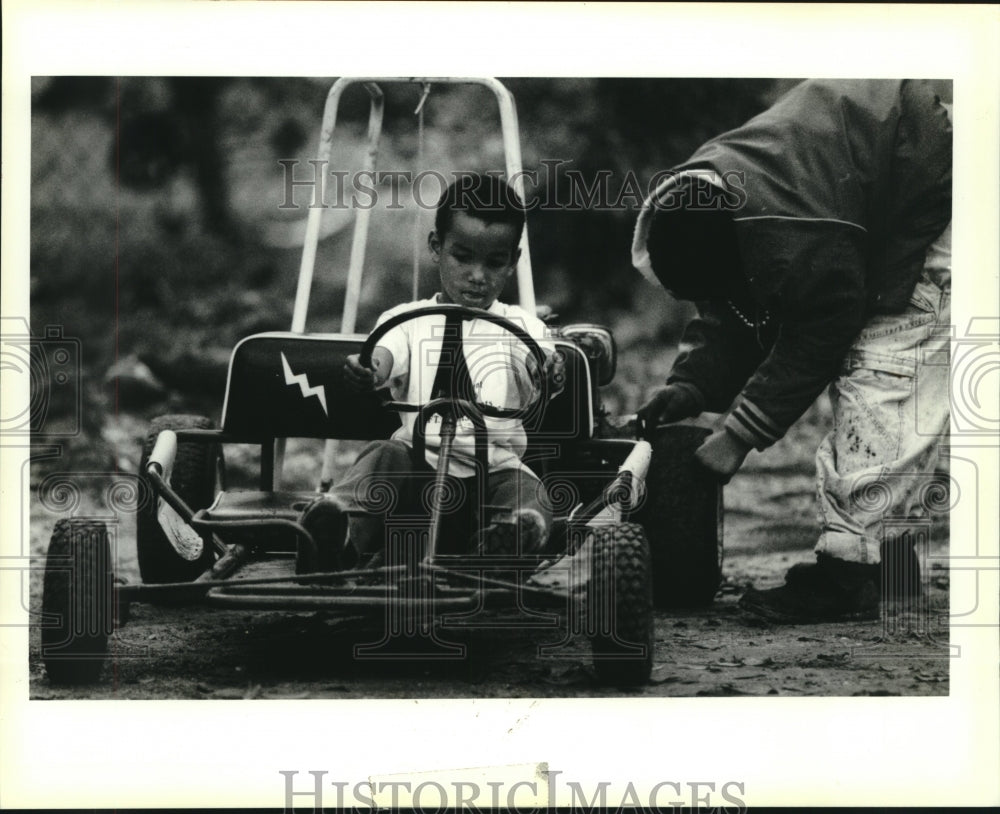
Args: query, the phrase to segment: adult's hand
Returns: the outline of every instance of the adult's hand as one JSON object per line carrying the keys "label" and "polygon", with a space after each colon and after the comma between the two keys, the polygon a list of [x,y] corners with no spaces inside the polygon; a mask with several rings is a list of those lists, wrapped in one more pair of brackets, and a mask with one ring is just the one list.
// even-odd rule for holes
{"label": "adult's hand", "polygon": [[638,409],[637,418],[641,434],[644,438],[659,423],[669,423],[697,415],[702,411],[699,399],[695,396],[690,387],[676,384],[669,384],[656,389],[647,402]]}
{"label": "adult's hand", "polygon": [[712,433],[695,452],[695,458],[702,466],[713,474],[723,483],[727,483],[738,470],[752,447],[732,433],[723,428]]}

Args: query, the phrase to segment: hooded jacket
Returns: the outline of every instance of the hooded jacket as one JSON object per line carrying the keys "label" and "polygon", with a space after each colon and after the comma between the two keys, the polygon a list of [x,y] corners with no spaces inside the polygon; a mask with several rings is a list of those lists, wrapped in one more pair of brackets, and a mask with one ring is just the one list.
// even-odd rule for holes
{"label": "hooded jacket", "polygon": [[[669,263],[669,254],[653,268],[646,243],[653,220],[671,217],[671,207],[660,206],[694,175],[726,189],[742,268],[752,300],[730,303],[726,293],[699,304],[699,315],[685,330],[680,353],[667,382],[685,384],[702,410],[725,411],[739,395],[725,427],[760,450],[777,441],[836,376],[851,344],[871,314],[903,311],[922,270],[927,249],[951,221],[952,130],[946,111],[928,83],[910,80],[809,80],[796,86],[763,114],[701,146],[689,160],[672,171],[642,207],[633,244],[633,263],[640,272],[670,289],[685,275],[699,275],[699,269]],[[691,257],[697,246],[678,247],[677,257]]]}

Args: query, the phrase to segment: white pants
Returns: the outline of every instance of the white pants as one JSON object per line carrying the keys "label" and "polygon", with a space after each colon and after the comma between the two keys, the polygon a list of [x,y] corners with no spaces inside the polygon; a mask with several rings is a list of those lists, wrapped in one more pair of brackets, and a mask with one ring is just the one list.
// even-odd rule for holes
{"label": "white pants", "polygon": [[830,385],[834,422],[833,430],[823,440],[816,454],[818,503],[822,531],[815,550],[843,560],[866,563],[880,563],[880,546],[889,526],[899,528],[907,519],[919,517],[940,455],[946,454],[950,411],[949,371],[950,287],[942,290],[925,274],[917,285],[906,310],[900,314],[875,316],[864,328],[846,358],[839,378]]}

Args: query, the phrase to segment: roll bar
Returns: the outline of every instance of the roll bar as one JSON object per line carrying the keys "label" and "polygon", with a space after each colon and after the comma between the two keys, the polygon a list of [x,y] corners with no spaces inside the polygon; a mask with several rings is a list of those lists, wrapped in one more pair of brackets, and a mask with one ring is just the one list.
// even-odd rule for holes
{"label": "roll bar", "polygon": [[[386,82],[422,84],[476,84],[488,88],[496,98],[499,109],[507,175],[516,191],[524,201],[524,190],[518,120],[513,96],[497,79],[480,77],[342,77],[333,84],[327,95],[321,128],[318,155],[319,165],[324,168],[329,161],[340,99],[345,89],[352,85],[361,84],[369,94],[370,106],[367,148],[364,171],[375,172],[383,118],[384,96],[378,84]],[[340,332],[349,333],[356,331],[356,321],[367,242],[370,210],[360,209],[355,221],[342,320]],[[316,257],[323,206],[309,209],[291,328],[293,332],[304,332]],[[517,272],[519,305],[530,313],[535,313],[535,302],[527,228],[522,234]],[[318,179],[318,200],[325,201],[326,173],[325,168]]]}

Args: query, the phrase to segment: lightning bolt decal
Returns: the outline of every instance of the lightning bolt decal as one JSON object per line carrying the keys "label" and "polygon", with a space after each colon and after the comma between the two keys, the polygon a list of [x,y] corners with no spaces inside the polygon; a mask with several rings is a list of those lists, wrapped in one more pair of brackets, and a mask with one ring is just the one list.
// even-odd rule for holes
{"label": "lightning bolt decal", "polygon": [[294,374],[283,352],[280,353],[286,385],[298,384],[304,399],[312,396],[316,396],[320,402],[325,415],[329,416],[327,406],[325,395],[325,389],[322,385],[314,387],[310,385],[306,374]]}

